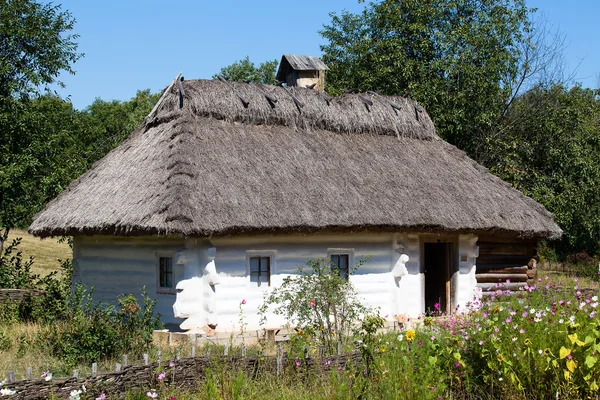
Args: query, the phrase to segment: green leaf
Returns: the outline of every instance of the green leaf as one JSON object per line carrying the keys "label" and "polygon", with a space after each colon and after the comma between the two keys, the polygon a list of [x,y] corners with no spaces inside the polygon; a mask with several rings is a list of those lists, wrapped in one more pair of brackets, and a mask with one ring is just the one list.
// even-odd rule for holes
{"label": "green leaf", "polygon": [[586,357],[585,363],[588,368],[592,368],[597,362],[597,358],[593,356],[589,355]]}

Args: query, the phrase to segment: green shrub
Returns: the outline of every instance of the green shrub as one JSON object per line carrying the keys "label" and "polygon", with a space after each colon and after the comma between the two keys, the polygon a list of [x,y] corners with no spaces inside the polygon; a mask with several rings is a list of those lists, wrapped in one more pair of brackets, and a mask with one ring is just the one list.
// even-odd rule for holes
{"label": "green shrub", "polygon": [[[282,285],[273,289],[266,297],[260,311],[263,317],[261,321],[266,322],[266,313],[271,307],[275,314],[284,316],[286,320],[295,325],[297,332],[295,338],[296,342],[304,340],[308,341],[315,340],[318,344],[326,347],[330,352],[334,351],[338,342],[342,343],[347,338],[354,332],[358,332],[361,318],[372,313],[372,310],[364,306],[357,298],[356,291],[350,281],[340,276],[339,272],[331,263],[323,259],[307,260],[306,269],[300,267],[296,275],[284,278]],[[349,272],[354,273],[364,261],[362,261]]]}
{"label": "green shrub", "polygon": [[96,362],[103,358],[115,357],[130,352],[140,353],[150,347],[152,342],[152,331],[160,325],[159,316],[153,316],[156,301],[149,298],[145,290],[142,292],[143,306],[139,305],[135,297],[129,294],[119,298],[119,308],[106,304],[93,301],[93,290],[86,291],[82,284],[78,284],[72,294],[68,297],[66,313],[63,319],[54,322],[43,327],[38,336],[38,344],[45,348],[53,355],[62,359],[65,364],[69,368],[83,362]]}

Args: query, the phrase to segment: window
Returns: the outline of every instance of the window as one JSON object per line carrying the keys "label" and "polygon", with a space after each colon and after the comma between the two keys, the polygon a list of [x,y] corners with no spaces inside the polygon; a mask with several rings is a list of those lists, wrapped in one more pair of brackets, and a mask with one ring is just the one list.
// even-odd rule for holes
{"label": "window", "polygon": [[338,271],[340,277],[344,279],[348,279],[349,273],[349,254],[330,254],[330,261],[332,265],[332,269]]}
{"label": "window", "polygon": [[249,257],[250,277],[250,282],[255,284],[259,287],[262,285],[270,286],[270,277],[271,261],[271,257],[265,256],[256,256],[252,257]]}
{"label": "window", "polygon": [[164,257],[160,256],[158,260],[158,291],[165,293],[174,293],[175,289],[174,279],[173,262],[173,257]]}

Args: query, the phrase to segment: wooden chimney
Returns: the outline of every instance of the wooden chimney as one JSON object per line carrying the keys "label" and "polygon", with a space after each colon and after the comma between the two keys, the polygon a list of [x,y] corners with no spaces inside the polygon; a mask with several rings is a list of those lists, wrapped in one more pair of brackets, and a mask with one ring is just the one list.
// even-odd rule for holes
{"label": "wooden chimney", "polygon": [[289,86],[309,87],[313,85],[315,90],[324,91],[325,81],[325,72],[329,69],[319,58],[311,56],[304,56],[287,54],[282,57],[276,77],[279,82],[284,82]]}

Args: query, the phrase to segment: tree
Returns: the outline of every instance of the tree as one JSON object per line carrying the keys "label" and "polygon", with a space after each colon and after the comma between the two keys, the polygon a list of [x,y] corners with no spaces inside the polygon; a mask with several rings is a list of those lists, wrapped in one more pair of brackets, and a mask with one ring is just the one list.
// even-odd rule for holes
{"label": "tree", "polygon": [[410,96],[425,106],[434,120],[439,134],[447,140],[474,156],[481,133],[485,132],[502,116],[502,111],[513,95],[513,90],[518,90],[523,66],[529,74],[531,66],[521,63],[524,50],[531,48],[531,34],[530,11],[526,8],[524,0],[387,0],[368,6],[360,15],[344,12],[340,15],[331,14],[332,20],[320,33],[328,42],[320,47],[324,53],[323,60],[329,66],[327,90],[338,94],[345,89],[374,90],[384,94]]}
{"label": "tree", "polygon": [[61,11],[61,5],[41,4],[33,0],[2,0],[0,10],[0,75],[0,97],[17,96],[23,96],[33,92],[37,93],[40,87],[54,83],[62,71],[74,73],[72,66],[83,54],[77,52],[76,34],[70,34],[76,21],[68,11]]}
{"label": "tree", "polygon": [[250,61],[248,55],[244,59],[237,61],[232,64],[221,69],[219,73],[213,76],[213,79],[217,79],[217,75],[221,75],[230,81],[236,81],[243,82],[248,81],[256,83],[269,84],[273,85],[276,83],[275,79],[276,69],[279,62],[275,59],[271,61],[266,61],[260,64],[257,68],[254,63]]}
{"label": "tree", "polygon": [[[44,162],[45,152],[53,152],[52,144],[44,139],[36,141],[45,134],[40,131],[34,120],[40,115],[35,111],[29,114],[32,104],[31,95],[39,94],[41,90],[53,83],[62,84],[57,79],[62,71],[73,73],[72,64],[83,55],[77,52],[77,35],[70,33],[74,26],[75,21],[69,12],[61,10],[60,5],[42,4],[32,0],[0,0],[0,124],[1,128],[0,133],[0,226],[4,227],[4,231],[0,234],[0,253],[8,234],[8,229],[18,223],[22,216],[22,212],[32,195],[29,191],[31,181],[41,173],[39,169]],[[34,154],[38,154],[41,158],[37,158]],[[25,205],[20,201],[25,199]]]}
{"label": "tree", "polygon": [[584,250],[589,254],[600,254],[600,161],[600,103],[598,90],[584,89],[578,86],[570,89],[560,83],[548,87],[538,85],[515,99],[502,122],[493,133],[486,138],[485,146],[488,150],[488,161],[491,171],[510,183],[515,187],[544,205],[551,212],[564,231],[564,236],[554,245],[561,256]]}

